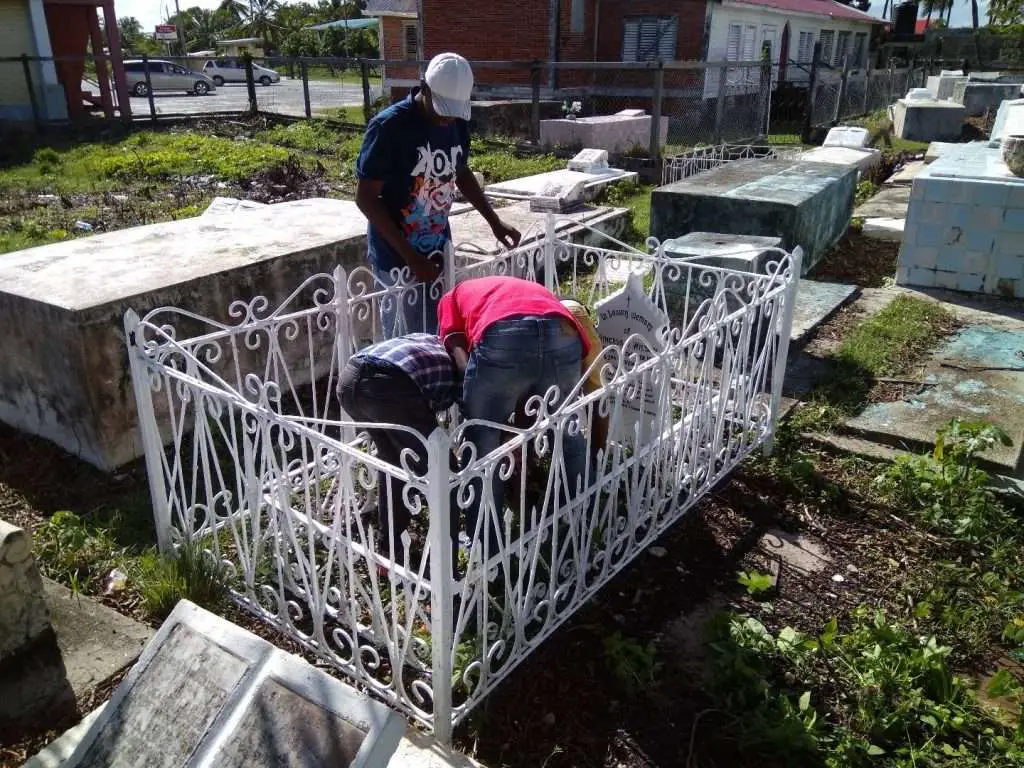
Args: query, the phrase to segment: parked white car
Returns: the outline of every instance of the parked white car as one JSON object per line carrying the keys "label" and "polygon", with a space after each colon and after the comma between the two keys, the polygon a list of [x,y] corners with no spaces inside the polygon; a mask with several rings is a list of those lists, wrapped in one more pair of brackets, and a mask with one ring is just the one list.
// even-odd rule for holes
{"label": "parked white car", "polygon": [[154,91],[181,91],[201,96],[213,92],[216,84],[203,73],[189,70],[173,62],[162,60],[150,60],[146,62],[139,60],[128,60],[123,63],[128,89],[134,96],[145,97],[150,93],[146,78],[146,66],[148,62],[149,81]]}
{"label": "parked white car", "polygon": [[[232,82],[239,83],[246,82],[245,62],[241,59],[229,58],[210,59],[204,64],[203,71],[217,86]],[[280,82],[280,74],[274,70],[253,63],[254,81],[265,86]]]}

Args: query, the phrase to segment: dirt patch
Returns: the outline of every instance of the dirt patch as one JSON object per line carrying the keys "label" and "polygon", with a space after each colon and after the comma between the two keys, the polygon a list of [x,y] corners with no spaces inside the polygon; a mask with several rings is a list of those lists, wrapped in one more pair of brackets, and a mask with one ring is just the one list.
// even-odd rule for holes
{"label": "dirt patch", "polygon": [[815,266],[810,275],[813,279],[858,285],[862,287],[881,287],[894,280],[900,244],[876,240],[866,237],[858,230],[852,227],[839,243],[829,251],[819,264]]}

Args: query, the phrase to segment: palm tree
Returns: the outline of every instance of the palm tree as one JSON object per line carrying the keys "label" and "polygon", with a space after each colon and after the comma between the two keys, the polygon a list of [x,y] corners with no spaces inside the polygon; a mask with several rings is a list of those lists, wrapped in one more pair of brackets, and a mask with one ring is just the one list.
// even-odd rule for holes
{"label": "palm tree", "polygon": [[222,0],[217,10],[223,13],[231,19],[235,23],[241,23],[250,13],[252,5],[244,0]]}
{"label": "palm tree", "polygon": [[275,42],[279,30],[275,17],[280,7],[278,0],[251,0],[249,12],[245,22],[246,29],[251,36],[261,38],[269,42]]}
{"label": "palm tree", "polygon": [[196,7],[189,12],[191,23],[188,29],[188,46],[190,50],[209,50],[214,48],[216,40],[220,38],[226,30],[222,21],[224,17],[214,10],[205,9]]}
{"label": "palm tree", "polygon": [[976,30],[979,28],[979,11],[978,0],[971,0],[972,21],[973,29]]}

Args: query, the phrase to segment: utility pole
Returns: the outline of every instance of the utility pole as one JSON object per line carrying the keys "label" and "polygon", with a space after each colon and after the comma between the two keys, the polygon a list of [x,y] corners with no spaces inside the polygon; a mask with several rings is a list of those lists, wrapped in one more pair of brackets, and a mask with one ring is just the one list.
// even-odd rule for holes
{"label": "utility pole", "polygon": [[176,30],[178,38],[180,53],[183,57],[185,54],[185,50],[184,33],[180,8],[179,0],[175,0],[176,16]]}

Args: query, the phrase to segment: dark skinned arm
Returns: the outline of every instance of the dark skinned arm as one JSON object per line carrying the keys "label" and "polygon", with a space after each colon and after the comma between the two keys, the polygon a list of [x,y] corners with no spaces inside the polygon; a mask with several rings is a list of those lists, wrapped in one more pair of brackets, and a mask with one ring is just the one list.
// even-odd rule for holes
{"label": "dark skinned arm", "polygon": [[357,206],[388,244],[405,262],[414,276],[421,281],[428,282],[435,280],[439,276],[441,267],[413,248],[404,237],[400,229],[388,213],[381,196],[384,181],[368,179],[358,179],[356,197]]}
{"label": "dark skinned arm", "polygon": [[505,224],[500,218],[491,205],[473,173],[467,165],[463,165],[458,171],[456,177],[456,183],[464,198],[479,211],[491,228],[497,240],[508,249],[515,248],[521,240],[521,233],[514,228]]}

